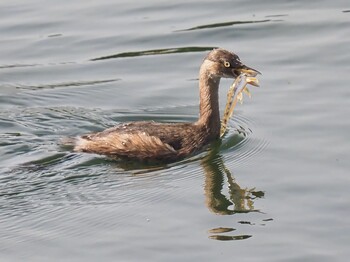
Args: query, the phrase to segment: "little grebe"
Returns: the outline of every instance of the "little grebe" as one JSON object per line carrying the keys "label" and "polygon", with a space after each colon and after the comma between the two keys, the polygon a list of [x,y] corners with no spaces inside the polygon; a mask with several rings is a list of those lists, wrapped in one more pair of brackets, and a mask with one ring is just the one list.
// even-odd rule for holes
{"label": "little grebe", "polygon": [[218,94],[219,83],[221,78],[235,78],[243,72],[252,75],[257,75],[258,71],[244,65],[236,54],[220,48],[210,51],[204,60],[200,68],[199,77],[200,105],[200,115],[198,120],[193,123],[163,123],[140,121],[121,124],[105,130],[101,132],[89,134],[78,137],[75,143],[74,151],[86,152],[106,155],[134,160],[147,161],[161,161],[168,162],[183,158],[197,152],[212,141],[219,139],[220,135],[220,120]]}

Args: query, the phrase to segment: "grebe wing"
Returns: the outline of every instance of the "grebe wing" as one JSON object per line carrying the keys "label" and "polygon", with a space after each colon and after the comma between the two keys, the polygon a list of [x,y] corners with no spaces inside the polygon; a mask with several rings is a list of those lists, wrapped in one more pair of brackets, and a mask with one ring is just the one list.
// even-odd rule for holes
{"label": "grebe wing", "polygon": [[91,152],[99,154],[113,155],[118,156],[145,160],[150,159],[163,159],[175,157],[177,155],[177,151],[170,145],[161,141],[161,139],[156,136],[149,135],[148,133],[140,131],[135,131],[133,132],[109,132],[86,135],[78,138],[74,150],[76,151]]}

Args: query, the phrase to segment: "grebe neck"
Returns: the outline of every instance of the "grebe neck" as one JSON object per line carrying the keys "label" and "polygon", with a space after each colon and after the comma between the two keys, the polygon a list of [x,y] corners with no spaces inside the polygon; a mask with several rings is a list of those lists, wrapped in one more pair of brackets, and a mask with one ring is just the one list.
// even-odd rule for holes
{"label": "grebe neck", "polygon": [[204,62],[200,70],[199,81],[200,103],[200,115],[197,124],[202,125],[206,127],[209,133],[209,138],[215,139],[219,137],[220,133],[220,129],[221,121],[220,123],[219,100],[219,95],[218,90],[219,88],[220,78],[210,73]]}

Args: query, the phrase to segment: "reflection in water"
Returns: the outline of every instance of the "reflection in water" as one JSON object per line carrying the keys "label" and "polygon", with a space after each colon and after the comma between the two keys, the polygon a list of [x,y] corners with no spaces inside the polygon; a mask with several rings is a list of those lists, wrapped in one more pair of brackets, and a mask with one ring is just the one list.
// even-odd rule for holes
{"label": "reflection in water", "polygon": [[8,65],[4,64],[6,65],[0,65],[0,69],[16,68],[25,67],[30,67],[37,66],[37,64],[6,64]]}
{"label": "reflection in water", "polygon": [[245,24],[260,23],[269,22],[272,20],[266,19],[264,20],[246,21],[231,21],[227,22],[217,23],[202,25],[197,26],[186,29],[176,31],[178,32],[183,31],[189,31],[205,29],[214,28],[231,26],[234,25]]}
{"label": "reflection in water", "polygon": [[218,228],[214,228],[209,230],[208,232],[213,234],[224,233],[230,232],[235,230],[237,229],[232,228],[228,228],[220,227]]}
{"label": "reflection in water", "polygon": [[208,237],[211,239],[219,240],[221,241],[238,240],[242,240],[247,239],[251,237],[251,235],[238,235],[234,236],[224,235],[212,235]]}
{"label": "reflection in water", "polygon": [[[281,17],[285,17],[289,15],[287,14],[276,14],[272,15],[267,15],[264,17],[268,18]],[[276,21],[275,19],[274,21]]]}
{"label": "reflection in water", "polygon": [[[206,204],[209,210],[215,214],[224,215],[231,215],[238,213],[258,212],[260,211],[254,208],[254,200],[257,198],[261,198],[265,195],[263,191],[256,191],[255,188],[247,189],[249,188],[243,188],[237,183],[229,170],[227,169],[219,152],[219,145],[216,145],[201,162],[205,173],[205,184],[204,188],[205,192]],[[230,228],[216,228],[209,230],[209,233],[214,234],[210,236],[211,239],[222,240],[240,240],[249,238],[251,235],[238,235],[234,236],[224,235],[218,235],[218,233],[225,233],[235,230]],[[228,197],[223,192],[223,188],[226,179],[228,186]]]}
{"label": "reflection in water", "polygon": [[[230,215],[237,213],[241,213],[254,212],[259,211],[254,208],[254,199],[264,197],[264,192],[255,190],[255,188],[250,189],[246,188],[241,188],[239,184],[235,180],[231,173],[225,166],[222,157],[214,150],[209,153],[209,155],[201,161],[205,172],[205,189],[206,203],[209,209],[215,214]],[[229,199],[222,193],[225,177],[229,185]],[[233,208],[229,208],[232,206],[233,204]]]}
{"label": "reflection in water", "polygon": [[180,47],[176,48],[156,49],[131,52],[125,52],[106,56],[94,58],[89,61],[95,61],[102,60],[119,58],[134,57],[144,56],[153,55],[159,55],[168,54],[181,53],[198,52],[209,51],[215,48],[216,47]]}
{"label": "reflection in water", "polygon": [[22,86],[17,85],[16,88],[19,89],[33,90],[46,89],[51,89],[63,87],[71,87],[88,86],[102,84],[118,81],[121,79],[105,79],[107,80],[103,80],[83,81],[75,81],[58,83],[52,84],[34,85],[26,86],[22,85]]}

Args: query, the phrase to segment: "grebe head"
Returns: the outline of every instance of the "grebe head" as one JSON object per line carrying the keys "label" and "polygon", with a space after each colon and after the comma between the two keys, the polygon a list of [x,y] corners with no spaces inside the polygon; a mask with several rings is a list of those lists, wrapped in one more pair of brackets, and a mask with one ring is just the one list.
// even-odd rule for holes
{"label": "grebe head", "polygon": [[255,76],[258,74],[262,74],[258,71],[243,64],[240,59],[237,55],[224,49],[219,48],[210,51],[204,60],[204,64],[209,63],[210,65],[210,73],[215,76],[218,77],[231,78],[235,78],[242,73],[246,73],[249,76]]}

